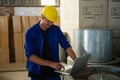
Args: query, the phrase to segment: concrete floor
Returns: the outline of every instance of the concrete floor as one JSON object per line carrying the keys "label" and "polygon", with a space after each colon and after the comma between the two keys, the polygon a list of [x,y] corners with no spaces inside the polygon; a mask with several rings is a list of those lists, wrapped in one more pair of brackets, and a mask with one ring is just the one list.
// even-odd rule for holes
{"label": "concrete floor", "polygon": [[[28,73],[25,66],[25,63],[19,63],[15,64],[17,63],[11,63],[13,64],[8,64],[0,65],[0,80],[30,80],[29,76],[28,78]],[[61,76],[61,80],[74,80],[69,76]],[[62,64],[66,65],[63,63],[62,63]]]}
{"label": "concrete floor", "polygon": [[[12,72],[0,72],[0,80],[30,80],[30,77],[29,79],[27,71],[16,71]],[[68,76],[63,76],[65,77],[61,76],[61,80],[73,80],[72,77]]]}
{"label": "concrete floor", "polygon": [[0,72],[0,80],[30,80],[30,79],[27,75],[27,71],[17,71],[15,72]]}

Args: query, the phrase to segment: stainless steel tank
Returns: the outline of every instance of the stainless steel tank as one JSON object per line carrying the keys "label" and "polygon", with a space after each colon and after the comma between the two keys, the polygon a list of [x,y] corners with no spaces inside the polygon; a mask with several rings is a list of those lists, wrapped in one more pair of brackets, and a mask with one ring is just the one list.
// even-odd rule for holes
{"label": "stainless steel tank", "polygon": [[73,34],[73,39],[74,37],[73,44],[73,48],[75,52],[77,55],[78,56],[84,55],[83,54],[81,50],[81,48],[85,50],[86,50],[87,53],[91,54],[91,56],[89,60],[89,63],[93,63],[104,62],[108,62],[113,60],[112,47],[112,41],[113,37],[112,33],[112,29],[74,29]]}

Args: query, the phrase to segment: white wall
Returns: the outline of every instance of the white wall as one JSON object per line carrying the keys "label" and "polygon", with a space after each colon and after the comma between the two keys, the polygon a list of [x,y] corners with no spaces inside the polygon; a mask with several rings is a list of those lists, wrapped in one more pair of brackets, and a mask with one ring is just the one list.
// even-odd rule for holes
{"label": "white wall", "polygon": [[60,13],[61,19],[60,17],[61,23],[61,27],[62,31],[67,32],[70,38],[71,44],[73,43],[73,29],[78,29],[79,27],[79,0],[60,0]]}

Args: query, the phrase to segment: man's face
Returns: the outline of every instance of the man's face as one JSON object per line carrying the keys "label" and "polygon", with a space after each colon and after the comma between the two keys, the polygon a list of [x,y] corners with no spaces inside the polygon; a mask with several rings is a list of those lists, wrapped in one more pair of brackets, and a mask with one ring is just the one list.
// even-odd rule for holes
{"label": "man's face", "polygon": [[41,16],[41,22],[42,26],[45,26],[43,27],[47,29],[54,23],[50,21],[47,19],[47,18],[42,15]]}

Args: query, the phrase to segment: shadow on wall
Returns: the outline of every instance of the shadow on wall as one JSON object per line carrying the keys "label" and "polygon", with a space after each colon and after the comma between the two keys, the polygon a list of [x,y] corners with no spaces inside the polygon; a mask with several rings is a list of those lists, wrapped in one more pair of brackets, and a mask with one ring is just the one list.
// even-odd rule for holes
{"label": "shadow on wall", "polygon": [[8,7],[0,7],[0,16],[5,16],[10,15],[11,12],[12,14],[12,8]]}

